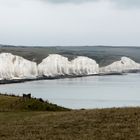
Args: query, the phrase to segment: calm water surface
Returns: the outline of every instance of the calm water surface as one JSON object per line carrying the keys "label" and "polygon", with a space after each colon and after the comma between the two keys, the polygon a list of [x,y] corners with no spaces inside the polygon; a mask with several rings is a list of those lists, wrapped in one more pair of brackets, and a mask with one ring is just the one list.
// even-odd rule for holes
{"label": "calm water surface", "polygon": [[129,75],[111,76],[93,76],[91,77],[73,78],[60,79],[52,80],[36,81],[16,84],[4,85],[0,85],[0,92],[5,93],[13,93],[18,95],[22,95],[22,93],[32,93],[32,96],[40,98],[42,98],[56,104],[75,109],[84,108],[99,108],[114,107],[135,106],[140,106],[140,74],[127,74]]}

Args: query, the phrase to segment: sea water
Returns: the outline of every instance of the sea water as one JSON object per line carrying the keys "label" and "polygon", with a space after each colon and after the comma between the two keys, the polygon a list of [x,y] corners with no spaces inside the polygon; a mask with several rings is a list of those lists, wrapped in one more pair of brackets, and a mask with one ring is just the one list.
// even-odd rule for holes
{"label": "sea water", "polygon": [[83,108],[87,109],[98,108],[119,107],[121,107],[140,106],[140,74],[127,74],[123,75],[118,75],[94,76],[75,78],[56,79],[54,80],[42,80],[38,81],[13,84],[0,85],[0,92],[3,93],[21,95],[24,93],[29,94],[27,93],[31,93],[33,97],[42,98],[45,100],[50,100],[48,101],[62,106],[74,109],[79,109]]}

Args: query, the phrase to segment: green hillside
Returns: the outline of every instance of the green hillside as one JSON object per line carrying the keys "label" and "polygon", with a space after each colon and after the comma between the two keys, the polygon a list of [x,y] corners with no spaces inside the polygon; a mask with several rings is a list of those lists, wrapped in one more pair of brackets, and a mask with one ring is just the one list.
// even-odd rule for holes
{"label": "green hillside", "polygon": [[6,95],[0,94],[0,111],[63,111],[70,110],[63,107],[61,107],[55,104],[50,103],[47,101],[43,101],[42,99],[30,98],[25,98],[18,96],[10,95]]}

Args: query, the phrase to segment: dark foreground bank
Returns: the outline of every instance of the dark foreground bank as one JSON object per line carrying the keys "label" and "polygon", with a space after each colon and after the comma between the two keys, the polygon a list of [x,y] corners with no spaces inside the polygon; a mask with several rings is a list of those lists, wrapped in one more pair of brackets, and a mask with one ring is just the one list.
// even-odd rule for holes
{"label": "dark foreground bank", "polygon": [[0,112],[10,112],[17,111],[15,112],[22,111],[66,111],[71,110],[57,105],[55,104],[53,104],[48,101],[44,101],[43,99],[39,98],[39,99],[31,97],[31,94],[23,94],[23,96],[19,96],[3,94],[0,94]]}
{"label": "dark foreground bank", "polygon": [[28,112],[0,112],[0,136],[1,140],[57,140],[111,140],[140,140],[140,108],[127,108],[117,109],[113,109],[91,110],[79,110],[75,111],[57,112],[32,112],[34,111]]}
{"label": "dark foreground bank", "polygon": [[[21,107],[17,110],[1,110],[0,115],[0,139],[3,140],[31,140],[29,139],[36,140],[59,140],[57,139],[64,140],[140,140],[140,108],[119,108],[105,109],[83,110],[70,110],[66,109],[62,111],[39,111],[35,109],[33,111],[28,109],[23,111]],[[0,108],[9,108],[9,104],[13,103],[20,97],[12,96],[6,96],[0,95]]]}

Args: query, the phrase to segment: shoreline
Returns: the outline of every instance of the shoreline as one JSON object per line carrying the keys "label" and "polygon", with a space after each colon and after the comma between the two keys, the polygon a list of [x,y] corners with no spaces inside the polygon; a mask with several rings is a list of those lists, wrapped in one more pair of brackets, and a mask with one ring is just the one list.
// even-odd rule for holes
{"label": "shoreline", "polygon": [[54,80],[58,79],[73,78],[79,78],[83,77],[98,76],[110,76],[114,75],[115,76],[120,75],[124,75],[127,73],[108,73],[106,74],[99,74],[85,75],[80,75],[82,76],[78,75],[80,76],[75,75],[77,76],[72,76],[68,75],[62,76],[50,77],[46,77],[46,76],[33,79],[19,79],[5,80],[0,80],[0,85],[7,84],[21,83],[28,82],[36,81],[47,80]]}
{"label": "shoreline", "polygon": [[26,78],[28,79],[19,79],[5,80],[0,80],[0,85],[9,84],[19,83],[30,82],[35,81],[50,80],[64,79],[69,78],[78,78],[87,77],[94,76],[92,77],[97,76],[118,76],[123,75],[121,76],[129,74],[135,74],[140,73],[140,70],[129,70],[131,71],[124,72],[120,73],[122,72],[106,73],[95,74],[87,75],[66,75],[62,76],[50,77],[46,77],[48,76],[41,77],[30,79]]}

